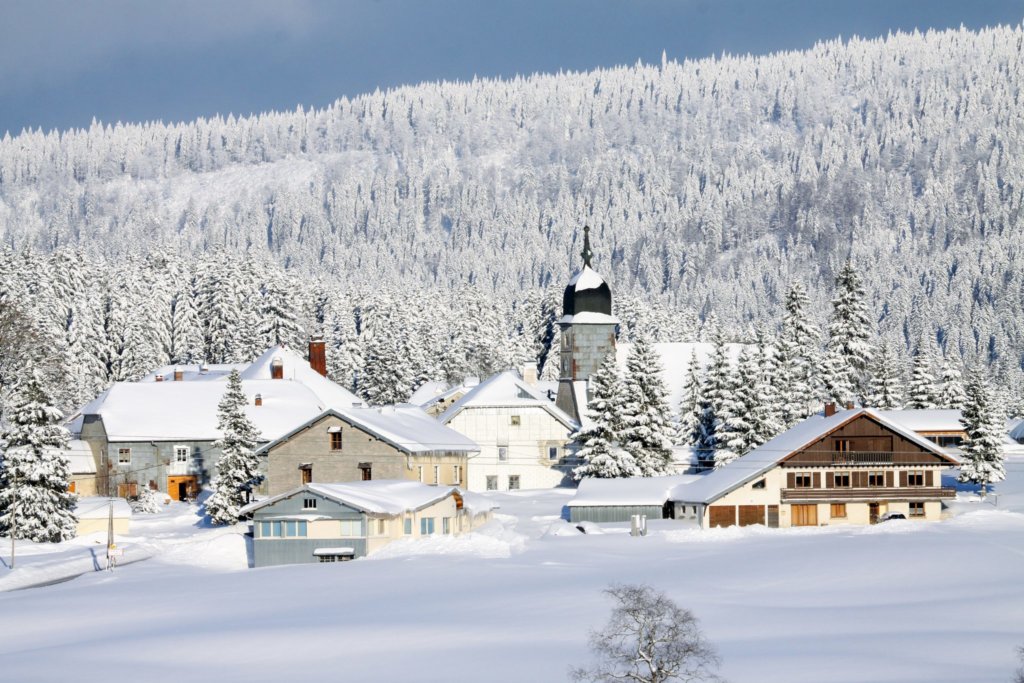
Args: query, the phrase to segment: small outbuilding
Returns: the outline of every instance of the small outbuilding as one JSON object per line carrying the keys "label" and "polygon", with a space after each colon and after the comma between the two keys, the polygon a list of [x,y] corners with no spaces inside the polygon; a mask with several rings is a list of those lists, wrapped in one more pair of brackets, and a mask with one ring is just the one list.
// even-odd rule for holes
{"label": "small outbuilding", "polygon": [[674,518],[676,509],[669,501],[672,490],[678,486],[699,479],[700,475],[684,474],[646,478],[641,477],[609,479],[589,478],[581,481],[575,497],[567,505],[570,522],[629,522],[633,514],[645,515],[649,519]]}
{"label": "small outbuilding", "polygon": [[461,535],[489,520],[492,507],[478,497],[468,500],[458,488],[433,486],[406,480],[373,480],[341,483],[310,483],[244,507],[241,514],[251,514],[253,519],[253,558],[255,567],[289,564],[346,561],[369,555],[395,540],[440,535]]}

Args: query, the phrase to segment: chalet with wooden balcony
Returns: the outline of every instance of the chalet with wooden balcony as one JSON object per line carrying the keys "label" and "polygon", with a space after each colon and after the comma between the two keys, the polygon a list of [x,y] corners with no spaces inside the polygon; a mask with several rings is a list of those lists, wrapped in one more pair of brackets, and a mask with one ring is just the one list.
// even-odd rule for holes
{"label": "chalet with wooden balcony", "polygon": [[910,520],[936,520],[941,518],[942,501],[956,496],[953,489],[942,487],[942,472],[960,463],[957,458],[934,442],[871,409],[856,409],[811,417],[735,461],[692,482],[676,487],[670,494],[677,518],[696,517],[704,528],[761,524],[771,527],[810,526],[875,523],[888,514],[900,513]]}

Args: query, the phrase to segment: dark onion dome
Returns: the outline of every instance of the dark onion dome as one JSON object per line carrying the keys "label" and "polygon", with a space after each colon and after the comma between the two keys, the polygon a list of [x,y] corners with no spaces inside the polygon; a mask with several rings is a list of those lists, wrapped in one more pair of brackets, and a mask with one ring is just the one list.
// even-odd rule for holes
{"label": "dark onion dome", "polygon": [[610,288],[601,276],[591,268],[591,261],[593,253],[590,247],[589,235],[590,227],[584,226],[584,246],[582,254],[584,264],[581,270],[575,274],[564,291],[563,300],[563,316],[575,316],[585,313],[602,314],[610,317],[612,313],[612,300]]}
{"label": "dark onion dome", "polygon": [[612,300],[610,288],[600,275],[585,264],[581,271],[575,274],[564,291],[563,300],[563,315],[568,316],[583,313],[599,313],[611,316]]}

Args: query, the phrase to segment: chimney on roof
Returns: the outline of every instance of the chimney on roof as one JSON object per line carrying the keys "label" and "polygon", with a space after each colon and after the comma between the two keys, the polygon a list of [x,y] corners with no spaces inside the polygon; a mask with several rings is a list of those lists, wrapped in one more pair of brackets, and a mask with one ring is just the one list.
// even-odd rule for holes
{"label": "chimney on roof", "polygon": [[824,408],[824,417],[828,418],[834,416],[836,413],[836,404],[830,401],[825,403]]}
{"label": "chimney on roof", "polygon": [[271,379],[283,379],[283,361],[278,356],[272,360],[270,367]]}
{"label": "chimney on roof", "polygon": [[183,381],[183,370],[179,368],[175,368],[174,373],[174,381]]}
{"label": "chimney on roof", "polygon": [[856,407],[853,401],[847,401],[845,406],[846,410],[852,410]]}
{"label": "chimney on roof", "polygon": [[521,377],[529,386],[536,386],[538,380],[536,364],[528,363],[521,368]]}
{"label": "chimney on roof", "polygon": [[155,377],[155,381],[157,382],[161,382],[165,379],[163,374],[157,374]]}
{"label": "chimney on roof", "polygon": [[308,352],[310,367],[323,376],[327,376],[326,352],[324,340],[319,336],[310,338],[308,345]]}
{"label": "chimney on roof", "polygon": [[262,396],[261,394],[257,393],[254,398],[254,405],[258,407],[263,405],[263,401]]}

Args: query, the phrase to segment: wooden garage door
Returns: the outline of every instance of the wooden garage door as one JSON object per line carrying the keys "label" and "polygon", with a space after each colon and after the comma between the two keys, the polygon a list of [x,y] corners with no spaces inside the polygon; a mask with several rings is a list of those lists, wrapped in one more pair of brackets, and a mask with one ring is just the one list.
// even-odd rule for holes
{"label": "wooden garage door", "polygon": [[817,526],[817,505],[812,504],[808,505],[794,505],[791,506],[792,518],[792,526]]}
{"label": "wooden garage door", "polygon": [[736,521],[736,506],[710,506],[709,510],[710,522],[710,527],[729,527],[735,525]]}
{"label": "wooden garage door", "polygon": [[738,509],[739,515],[739,526],[760,525],[765,525],[765,510],[764,506],[758,505],[740,505]]}

